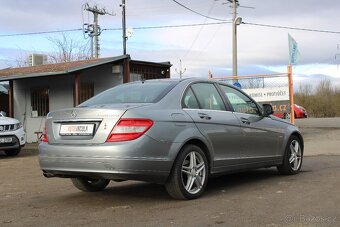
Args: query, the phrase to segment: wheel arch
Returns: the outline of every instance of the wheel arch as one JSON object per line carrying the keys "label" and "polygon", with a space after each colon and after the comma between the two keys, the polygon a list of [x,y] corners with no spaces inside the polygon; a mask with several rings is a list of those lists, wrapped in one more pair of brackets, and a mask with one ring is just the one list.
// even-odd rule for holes
{"label": "wheel arch", "polygon": [[206,156],[208,163],[208,174],[210,174],[212,166],[212,156],[210,150],[205,142],[204,142],[200,139],[196,138],[192,138],[188,140],[181,146],[179,153],[178,151],[178,153],[176,157],[176,159],[178,155],[181,150],[187,145],[192,144],[190,145],[195,145],[201,148],[204,153]]}
{"label": "wheel arch", "polygon": [[295,136],[299,139],[301,143],[302,151],[304,151],[304,141],[302,136],[300,132],[296,131],[294,131],[290,136],[290,137]]}

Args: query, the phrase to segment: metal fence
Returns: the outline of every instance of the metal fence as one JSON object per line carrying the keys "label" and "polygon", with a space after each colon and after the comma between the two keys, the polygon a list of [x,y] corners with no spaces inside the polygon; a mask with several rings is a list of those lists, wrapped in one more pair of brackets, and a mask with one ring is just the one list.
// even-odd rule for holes
{"label": "metal fence", "polygon": [[240,76],[212,77],[210,73],[209,79],[219,80],[233,85],[241,89],[259,103],[270,103],[273,107],[274,115],[285,119],[289,119],[294,124],[294,111],[295,110],[291,111],[294,107],[293,89],[291,68],[292,67],[288,66],[288,73],[268,74],[246,75]]}

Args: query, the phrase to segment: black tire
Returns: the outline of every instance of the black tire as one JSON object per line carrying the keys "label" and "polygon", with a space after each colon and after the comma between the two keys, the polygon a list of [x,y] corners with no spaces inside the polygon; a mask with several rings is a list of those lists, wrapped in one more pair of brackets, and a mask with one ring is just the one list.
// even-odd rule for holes
{"label": "black tire", "polygon": [[300,172],[302,166],[303,156],[303,147],[300,139],[296,136],[291,136],[287,143],[286,148],[284,154],[283,161],[282,165],[277,166],[278,171],[282,174],[287,175],[292,175],[296,174]]}
{"label": "black tire", "polygon": [[82,178],[72,178],[71,180],[74,186],[80,190],[86,192],[95,192],[104,190],[108,184],[109,184],[110,180],[104,179],[93,179],[81,177]]}
{"label": "black tire", "polygon": [[[195,199],[200,197],[203,193],[207,185],[208,179],[208,162],[206,156],[200,147],[193,145],[187,145],[182,148],[177,157],[174,163],[170,176],[165,185],[167,191],[169,195],[176,199]],[[195,160],[195,162],[191,162],[191,160]]]}
{"label": "black tire", "polygon": [[19,147],[18,149],[10,150],[8,150],[4,151],[7,156],[12,156],[10,157],[15,156],[16,156],[20,153],[21,149]]}

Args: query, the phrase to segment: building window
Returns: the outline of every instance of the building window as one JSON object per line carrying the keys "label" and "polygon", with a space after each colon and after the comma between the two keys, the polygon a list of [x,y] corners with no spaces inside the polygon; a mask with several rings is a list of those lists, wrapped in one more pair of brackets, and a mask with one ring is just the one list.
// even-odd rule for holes
{"label": "building window", "polygon": [[48,114],[49,110],[49,89],[47,88],[39,88],[31,90],[31,101],[32,113],[32,117],[38,117],[45,116]]}
{"label": "building window", "polygon": [[[143,79],[147,80],[151,79],[155,79],[166,78],[166,73],[167,69],[165,68],[154,67],[150,66],[146,66],[142,65],[132,64],[130,68],[130,81],[135,81],[139,79],[137,75],[141,76],[140,80]],[[132,79],[131,77],[132,75]]]}
{"label": "building window", "polygon": [[81,83],[79,86],[79,98],[78,102],[79,104],[85,101],[94,96],[94,83]]}

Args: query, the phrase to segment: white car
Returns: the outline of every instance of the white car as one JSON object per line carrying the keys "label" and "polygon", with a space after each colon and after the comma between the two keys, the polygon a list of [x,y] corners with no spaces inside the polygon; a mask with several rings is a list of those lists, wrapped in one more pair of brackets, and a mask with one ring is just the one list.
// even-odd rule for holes
{"label": "white car", "polygon": [[26,143],[25,134],[24,130],[21,123],[16,119],[7,117],[5,117],[3,113],[0,112],[0,151],[4,151],[5,152],[7,156],[15,156],[19,154],[21,149],[25,144]]}

